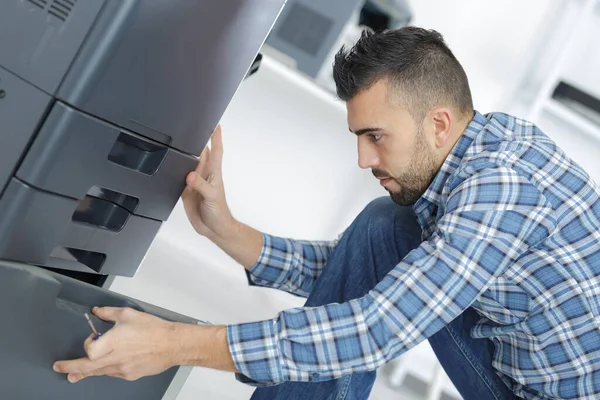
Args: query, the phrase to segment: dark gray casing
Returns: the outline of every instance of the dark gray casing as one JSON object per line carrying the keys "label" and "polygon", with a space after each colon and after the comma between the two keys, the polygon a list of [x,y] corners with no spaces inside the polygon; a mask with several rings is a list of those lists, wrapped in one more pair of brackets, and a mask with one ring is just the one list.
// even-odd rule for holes
{"label": "dark gray casing", "polygon": [[253,61],[283,5],[285,0],[150,0],[108,0],[57,93],[58,98],[80,110],[136,132],[189,154],[199,155]]}
{"label": "dark gray casing", "polygon": [[[242,80],[247,76],[262,44],[286,0],[0,0],[0,318],[3,322],[0,332],[0,399],[57,399],[175,399],[183,368],[173,368],[159,375],[132,382],[108,377],[92,377],[74,385],[51,369],[53,361],[84,357],[82,342],[91,332],[82,314],[94,306],[131,306],[167,319],[194,323],[189,319],[113,293],[83,281],[103,285],[116,275],[133,276],[164,220],[168,218],[185,185],[185,177],[195,166],[200,154]],[[111,325],[95,320],[101,332]]]}
{"label": "dark gray casing", "polygon": [[65,375],[54,372],[52,368],[54,361],[84,357],[83,342],[92,332],[83,315],[89,312],[99,333],[105,332],[113,326],[91,315],[91,308],[99,304],[116,307],[129,307],[152,314],[170,321],[197,324],[196,320],[60,275],[36,267],[0,261],[0,291],[3,300],[0,304],[0,318],[3,322],[0,339],[0,368],[3,372],[0,376],[0,398],[14,400],[46,399],[50,400],[77,399],[97,400],[124,399],[160,400],[164,398],[175,375],[180,368],[174,367],[156,376],[143,378],[132,382],[110,377],[90,377],[76,384],[68,383]]}
{"label": "dark gray casing", "polygon": [[48,94],[53,95],[59,87],[101,9],[105,6],[106,0],[3,0],[0,5],[0,65]]}
{"label": "dark gray casing", "polygon": [[[195,168],[198,162],[196,157],[182,153],[164,145],[154,144],[149,140],[77,111],[57,101],[49,114],[35,141],[23,161],[15,176],[34,187],[75,199],[80,200],[95,186],[117,192],[138,199],[138,205],[130,211],[137,215],[164,221],[168,218],[185,186],[185,181],[181,178]],[[118,151],[126,160],[132,160],[131,164],[125,166],[110,159],[111,153]],[[152,146],[152,151],[144,151],[144,146]],[[119,149],[113,150],[117,144]]]}
{"label": "dark gray casing", "polygon": [[[190,154],[199,155],[253,61],[286,0],[77,0],[4,0],[0,6],[0,65],[49,94],[85,112]],[[58,3],[69,9],[67,13],[62,6],[64,20],[56,17],[52,6]]]}
{"label": "dark gray casing", "polygon": [[0,258],[67,270],[98,274],[133,276],[163,222],[167,219],[184,189],[186,175],[195,168],[200,154],[238,87],[246,75],[286,0],[5,0],[0,3]]}
{"label": "dark gray casing", "polygon": [[51,97],[4,69],[0,65],[0,90],[4,90],[6,98],[0,99],[0,196],[5,186],[9,182],[20,159],[23,155],[38,126],[43,119],[45,111],[50,103]]}
{"label": "dark gray casing", "polygon": [[133,276],[161,225],[160,221],[129,214],[122,228],[117,231],[71,220],[78,206],[78,202],[70,198],[37,190],[14,178],[9,184],[3,197],[0,201],[0,259],[15,261],[82,272]]}

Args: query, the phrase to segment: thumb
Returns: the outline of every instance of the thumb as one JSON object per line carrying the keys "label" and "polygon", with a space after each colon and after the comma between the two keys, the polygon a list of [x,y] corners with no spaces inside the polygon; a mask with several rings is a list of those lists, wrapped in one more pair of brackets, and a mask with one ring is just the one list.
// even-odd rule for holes
{"label": "thumb", "polygon": [[186,182],[188,186],[194,191],[198,193],[203,197],[208,200],[214,199],[215,193],[216,188],[209,183],[204,179],[196,172],[189,172]]}
{"label": "thumb", "polygon": [[94,315],[101,319],[105,321],[114,322],[118,322],[120,318],[124,308],[110,307],[94,307],[92,311]]}

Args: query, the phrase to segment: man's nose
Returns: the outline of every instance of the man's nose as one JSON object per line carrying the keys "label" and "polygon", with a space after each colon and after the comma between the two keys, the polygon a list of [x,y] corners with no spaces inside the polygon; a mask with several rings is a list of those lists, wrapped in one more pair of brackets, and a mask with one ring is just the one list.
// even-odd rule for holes
{"label": "man's nose", "polygon": [[379,158],[376,151],[372,147],[367,144],[362,143],[359,139],[358,148],[358,163],[360,168],[364,169],[373,168],[377,168],[379,165]]}

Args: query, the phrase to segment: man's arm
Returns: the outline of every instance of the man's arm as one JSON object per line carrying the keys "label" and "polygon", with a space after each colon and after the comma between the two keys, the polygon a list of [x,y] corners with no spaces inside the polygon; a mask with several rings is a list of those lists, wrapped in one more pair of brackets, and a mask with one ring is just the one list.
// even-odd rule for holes
{"label": "man's arm", "polygon": [[185,181],[187,185],[182,195],[183,203],[188,219],[197,232],[210,240],[250,272],[250,278],[254,284],[276,288],[304,296],[309,294],[324,265],[329,254],[335,246],[336,241],[326,242],[310,242],[279,238],[264,234],[236,220],[232,215],[227,204],[222,176],[222,166],[223,146],[220,125],[215,131],[211,139],[211,148],[206,148],[203,152],[196,170],[190,173]]}
{"label": "man's arm", "polygon": [[337,244],[337,240],[329,241],[305,241],[282,238],[269,235],[262,233],[264,244],[258,261],[248,272],[249,282],[253,285],[271,287],[301,296],[306,297],[311,293],[314,285],[321,273],[329,255],[334,249]]}
{"label": "man's arm", "polygon": [[329,255],[334,249],[339,239],[328,241],[309,241],[278,237],[262,233],[245,224],[234,221],[227,234],[210,238],[213,242],[232,258],[242,265],[248,272],[248,276],[252,284],[261,286],[274,288],[305,297],[309,295],[325,264]]}
{"label": "man's arm", "polygon": [[[198,233],[208,238],[248,270],[254,283],[278,288],[302,295],[308,295],[336,241],[328,242],[308,242],[279,238],[264,234],[235,220],[232,216],[226,202],[221,171],[223,149],[220,125],[211,138],[212,149],[206,148],[203,152],[196,170],[190,173],[186,180],[187,185],[182,196],[184,207],[191,224]],[[84,344],[88,357],[76,360],[55,362],[54,368],[58,372],[67,373],[72,382],[92,375],[109,375],[130,379],[159,373],[173,365],[183,363],[236,371],[229,350],[225,327],[202,327],[190,325],[168,323],[153,316],[128,309],[117,309],[106,307],[93,309],[94,314],[105,320],[115,322],[115,327],[95,342],[90,336]]]}
{"label": "man's arm", "polygon": [[448,204],[448,213],[438,222],[438,229],[429,240],[414,250],[365,296],[340,304],[300,308],[282,312],[272,320],[228,326],[224,336],[224,327],[203,327],[170,323],[132,310],[107,308],[93,311],[101,318],[116,321],[116,326],[94,343],[89,337],[85,345],[89,358],[55,363],[55,370],[70,374],[70,381],[91,375],[109,375],[132,379],[158,373],[176,364],[197,365],[241,373],[260,384],[269,384],[290,381],[317,381],[337,378],[345,374],[374,370],[429,337],[466,309],[490,283],[527,249],[545,239],[553,230],[556,223],[554,212],[541,193],[527,181],[510,169],[496,168],[481,173],[463,182],[451,194]]}
{"label": "man's arm", "polygon": [[229,351],[225,326],[202,326],[171,322],[128,308],[103,307],[93,309],[93,313],[99,318],[116,323],[114,327],[95,341],[92,334],[83,344],[88,357],[66,361],[57,361],[52,368],[57,372],[68,374],[68,380],[73,383],[90,376],[108,375],[128,380],[135,380],[145,376],[156,375],[175,365],[193,365],[228,371],[237,372]]}
{"label": "man's arm", "polygon": [[376,287],[363,297],[343,303],[311,308],[307,307],[284,311],[272,320],[228,326],[229,348],[237,369],[246,376],[259,383],[279,383],[287,381],[316,381],[337,378],[346,374],[374,370],[432,335],[465,310],[513,262],[528,249],[546,238],[554,229],[556,222],[554,212],[544,197],[531,183],[508,168],[499,167],[484,171],[460,184],[450,196],[447,214],[439,221],[437,231],[394,268]]}

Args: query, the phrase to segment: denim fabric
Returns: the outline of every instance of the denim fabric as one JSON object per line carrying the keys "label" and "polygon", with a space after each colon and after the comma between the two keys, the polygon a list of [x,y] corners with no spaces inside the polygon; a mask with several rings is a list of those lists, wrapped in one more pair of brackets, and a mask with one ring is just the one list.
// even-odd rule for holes
{"label": "denim fabric", "polygon": [[[418,247],[421,241],[421,229],[411,208],[398,206],[386,197],[375,200],[369,204],[346,231],[333,251],[306,302],[305,306],[318,306],[336,302],[340,303],[363,296],[371,289],[414,248]],[[432,347],[447,373],[465,400],[504,400],[516,398],[493,370],[491,364],[493,345],[489,339],[474,339],[469,336],[470,329],[477,320],[477,312],[469,309],[429,339]],[[348,375],[338,379],[318,382],[288,382],[274,386],[256,388],[251,400],[360,400],[367,399],[374,383],[376,371]]]}

